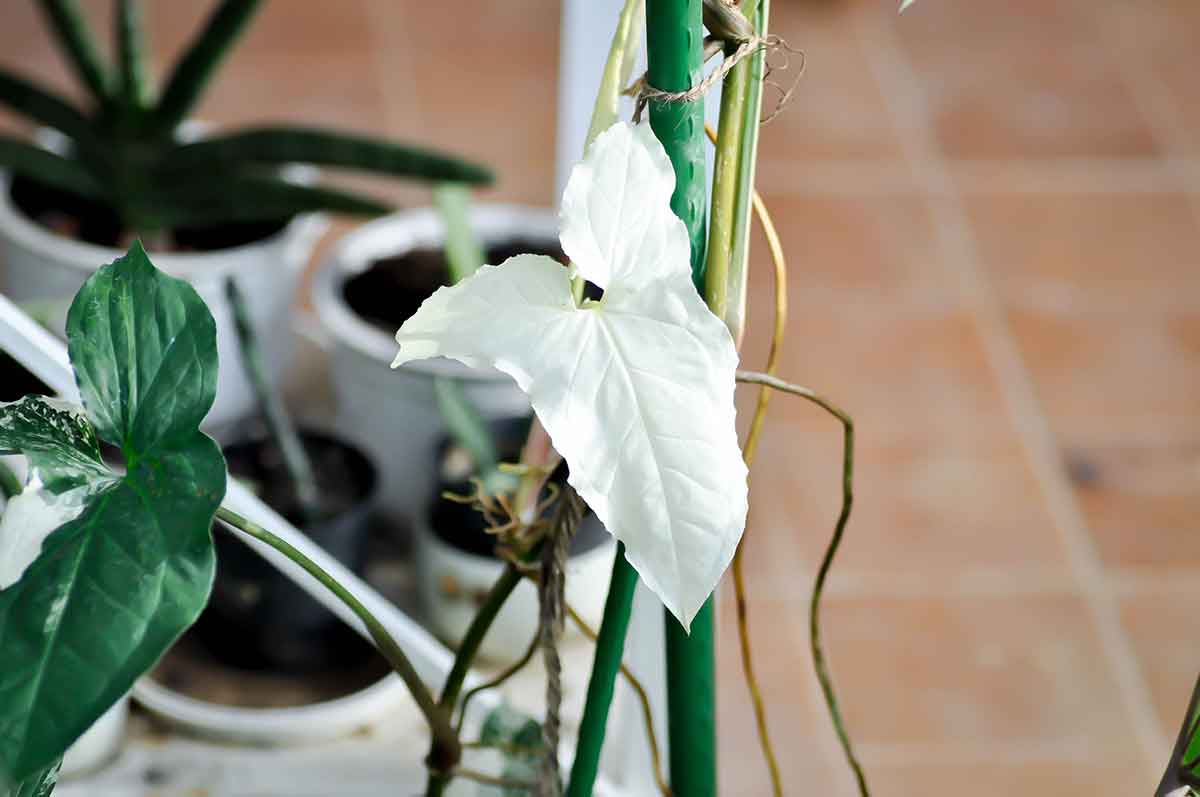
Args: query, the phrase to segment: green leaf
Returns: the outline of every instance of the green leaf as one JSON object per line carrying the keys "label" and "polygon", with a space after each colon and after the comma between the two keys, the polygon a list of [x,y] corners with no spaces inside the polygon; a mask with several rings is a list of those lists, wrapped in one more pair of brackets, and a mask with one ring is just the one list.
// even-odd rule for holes
{"label": "green leaf", "polygon": [[315,128],[295,127],[262,127],[216,136],[180,146],[167,157],[167,170],[235,170],[252,164],[269,165],[305,163],[442,182],[491,183],[493,174],[484,167],[425,149],[407,146],[382,139]]}
{"label": "green leaf", "polygon": [[24,453],[29,459],[31,469],[45,486],[56,493],[92,482],[98,478],[111,477],[111,471],[104,465],[93,428],[81,409],[71,403],[45,397],[29,396],[12,403],[0,404],[0,453]]}
{"label": "green leaf", "polygon": [[214,12],[173,69],[165,85],[155,115],[156,128],[161,132],[171,132],[186,118],[198,101],[217,66],[226,55],[259,5],[259,0],[224,0]]}
{"label": "green leaf", "polygon": [[276,178],[254,175],[225,175],[215,174],[205,181],[189,181],[171,189],[155,194],[153,203],[137,209],[138,215],[156,228],[191,227],[238,221],[272,221],[288,219],[298,214],[313,212],[330,212],[358,216],[376,216],[390,212],[391,206],[372,198],[331,188],[295,184]]}
{"label": "green leaf", "polygon": [[34,122],[51,127],[77,140],[91,138],[91,126],[85,116],[67,102],[49,91],[21,77],[0,69],[0,102],[15,112]]}
{"label": "green leaf", "polygon": [[68,346],[90,426],[107,442],[125,453],[124,475],[101,467],[96,440],[76,410],[42,399],[26,399],[0,408],[4,449],[18,449],[35,459],[36,476],[13,503],[28,499],[35,515],[41,499],[50,510],[70,496],[83,496],[74,516],[46,535],[38,556],[0,596],[0,777],[21,782],[52,763],[144,673],[197,617],[209,595],[215,564],[209,526],[225,489],[225,465],[218,446],[197,428],[214,399],[217,362],[214,322],[192,287],[157,271],[137,244],[128,255],[97,271],[78,292],[67,319]]}
{"label": "green leaf", "polygon": [[4,797],[49,797],[57,784],[58,776],[63,761],[59,760],[32,775],[20,783],[10,786],[0,783],[0,794]]}
{"label": "green leaf", "polygon": [[147,451],[193,435],[211,406],[217,389],[215,324],[204,302],[188,284],[165,276],[152,265],[140,243],[135,243],[128,254],[92,277],[76,297],[67,319],[69,350],[86,410],[99,435],[127,453]]}
{"label": "green leaf", "polygon": [[146,72],[144,30],[141,20],[141,3],[137,0],[117,0],[114,7],[115,18],[116,48],[120,70],[118,86],[123,105],[130,111],[137,112],[149,101],[150,89]]}
{"label": "green leaf", "polygon": [[108,76],[102,62],[84,15],[74,0],[40,0],[41,7],[58,38],[59,45],[83,86],[90,91],[95,99],[101,103],[107,102],[109,98]]}
{"label": "green leaf", "polygon": [[[502,704],[486,716],[480,732],[480,740],[484,746],[493,746],[501,748],[504,762],[501,776],[509,780],[529,783],[536,782],[539,775],[539,765],[545,746],[541,725],[536,720],[508,705]],[[504,797],[520,797],[529,793],[525,788],[501,788],[498,793]]]}
{"label": "green leaf", "polygon": [[1156,793],[1157,797],[1166,797],[1184,786],[1200,789],[1200,679],[1198,679],[1185,714],[1184,720],[1166,771]]}
{"label": "green leaf", "polygon": [[77,161],[63,157],[14,137],[0,134],[0,166],[20,175],[37,181],[48,186],[65,190],[85,197],[96,198],[102,194],[102,187],[92,175]]}

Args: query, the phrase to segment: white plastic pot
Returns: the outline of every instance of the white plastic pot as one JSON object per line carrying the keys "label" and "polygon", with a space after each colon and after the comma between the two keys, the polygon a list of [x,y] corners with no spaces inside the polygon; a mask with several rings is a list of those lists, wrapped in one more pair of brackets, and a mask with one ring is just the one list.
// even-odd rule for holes
{"label": "white plastic pot", "polygon": [[[481,597],[487,594],[502,572],[505,564],[497,558],[480,556],[449,545],[434,534],[426,521],[416,527],[417,590],[427,624],[434,633],[453,647],[458,646],[479,609]],[[479,650],[481,656],[494,662],[506,663],[518,659],[527,648],[538,625],[539,609],[537,591],[530,581],[518,585],[495,619]],[[616,545],[610,540],[568,559],[565,595],[568,603],[594,628],[598,628],[606,598]],[[599,523],[595,517],[589,515],[585,522]],[[575,633],[574,625],[567,622],[568,633]]]}
{"label": "white plastic pot", "polygon": [[[246,416],[253,408],[253,396],[241,364],[232,319],[224,291],[225,278],[233,273],[248,302],[252,320],[258,332],[265,360],[278,376],[286,365],[292,336],[288,319],[300,275],[326,222],[321,215],[298,216],[277,234],[257,242],[228,249],[202,253],[150,253],[156,267],[193,284],[210,309],[216,322],[220,366],[216,401],[207,418],[207,427],[217,431]],[[57,323],[65,322],[65,308],[88,277],[101,266],[123,255],[123,251],[63,237],[28,218],[10,199],[8,173],[0,173],[0,291],[16,302],[50,302],[60,306]],[[284,177],[301,182],[313,181],[315,170],[295,165],[284,170]],[[43,132],[38,140],[52,149],[62,149],[52,132]]]}
{"label": "white plastic pot", "polygon": [[280,746],[326,742],[371,727],[411,702],[407,689],[398,677],[390,675],[359,691],[340,698],[302,706],[279,708],[245,708],[206,702],[173,691],[147,676],[141,679],[134,688],[134,696],[143,707],[169,724],[216,741],[232,744]]}
{"label": "white plastic pot", "polygon": [[[436,445],[445,432],[434,393],[434,378],[445,375],[461,381],[465,394],[486,419],[509,417],[529,411],[528,400],[511,378],[493,369],[472,369],[454,361],[440,358],[410,363],[394,371],[389,368],[398,348],[391,332],[383,331],[354,313],[343,297],[345,281],[367,269],[375,260],[402,255],[416,249],[442,247],[445,229],[436,210],[418,209],[399,213],[370,222],[343,238],[318,271],[314,285],[314,307],[331,340],[331,376],[337,407],[335,428],[339,434],[367,451],[380,467],[382,508],[415,528],[425,511],[436,484],[436,470],[432,465]],[[505,205],[478,205],[472,209],[471,223],[484,247],[522,238],[557,247],[558,221],[551,210]]]}

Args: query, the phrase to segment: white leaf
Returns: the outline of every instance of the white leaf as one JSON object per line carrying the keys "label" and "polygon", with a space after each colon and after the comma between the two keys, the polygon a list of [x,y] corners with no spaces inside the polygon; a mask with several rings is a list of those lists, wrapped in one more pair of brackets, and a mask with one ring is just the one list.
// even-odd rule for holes
{"label": "white leaf", "polygon": [[900,0],[899,8],[898,9],[898,13],[902,13],[916,1],[914,0]]}
{"label": "white leaf", "polygon": [[563,195],[560,238],[565,252],[583,277],[602,288],[622,292],[634,292],[652,280],[678,273],[690,276],[690,246],[686,228],[668,207],[675,181],[670,161],[647,124],[636,128],[618,123],[597,137],[584,161],[574,168]]}
{"label": "white leaf", "polygon": [[687,232],[668,207],[674,177],[664,151],[648,131],[619,123],[597,138],[584,162],[573,171],[564,199],[562,244],[583,275],[606,288],[603,300],[574,306],[567,270],[548,258],[526,255],[483,269],[455,286],[441,288],[399,329],[396,365],[416,359],[444,355],[474,366],[491,365],[512,376],[526,393],[558,451],[568,460],[571,483],[610,531],[625,544],[627,559],[686,628],[730,563],[744,527],[747,508],[746,472],[736,438],[733,395],[737,353],[725,325],[710,312],[691,284]]}
{"label": "white leaf", "polygon": [[9,501],[0,520],[0,590],[6,589],[19,581],[25,571],[39,556],[44,540],[55,530],[79,516],[86,506],[86,500],[90,492],[89,487],[79,487],[56,495],[43,487],[35,478],[16,496]]}

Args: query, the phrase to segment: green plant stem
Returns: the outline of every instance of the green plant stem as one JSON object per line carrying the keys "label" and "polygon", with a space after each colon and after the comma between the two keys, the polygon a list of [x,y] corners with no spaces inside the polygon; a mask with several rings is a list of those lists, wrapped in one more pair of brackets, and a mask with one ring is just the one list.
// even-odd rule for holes
{"label": "green plant stem", "polygon": [[610,127],[618,121],[620,99],[625,86],[629,83],[638,50],[638,43],[645,19],[643,11],[645,0],[625,0],[606,62],[585,143],[585,151],[599,134]]}
{"label": "green plant stem", "polygon": [[[761,95],[755,80],[756,73],[761,77],[761,52],[738,63],[724,79],[718,128],[707,256],[706,297],[713,312],[727,324],[736,340],[740,340],[743,331],[745,294],[745,254],[739,248],[738,231],[746,229],[751,209],[750,190],[757,148],[746,143],[757,141],[757,103]],[[740,7],[733,9],[734,13],[755,15],[757,0],[745,0]],[[731,57],[741,43],[728,41],[725,48],[725,57]],[[753,119],[747,111],[754,105]]]}
{"label": "green plant stem", "polygon": [[270,546],[304,569],[351,610],[364,624],[377,648],[404,682],[428,723],[434,740],[433,745],[442,759],[456,763],[461,756],[461,745],[457,734],[451,724],[449,711],[437,703],[400,646],[384,627],[358,599],[322,568],[288,543],[255,523],[222,506],[216,512],[217,518],[249,536]]}
{"label": "green plant stem", "polygon": [[91,93],[98,104],[106,104],[110,99],[109,79],[85,18],[82,12],[74,0],[42,0],[39,4],[57,35],[59,43],[83,86]]}
{"label": "green plant stem", "polygon": [[[472,621],[459,647],[451,670],[446,679],[438,704],[439,710],[451,716],[457,702],[469,670],[490,627],[510,595],[523,578],[519,569],[509,562],[493,585]],[[458,761],[447,762],[441,759],[436,737],[427,762],[430,770],[426,788],[426,797],[441,797],[454,776],[453,767]]]}
{"label": "green plant stem", "polygon": [[0,494],[6,499],[11,499],[20,494],[23,490],[23,486],[13,470],[6,464],[0,461]]}
{"label": "green plant stem", "polygon": [[[729,283],[740,168],[740,148],[750,64],[747,58],[738,63],[725,78],[723,83],[714,168],[712,199],[708,242],[705,293],[710,309],[728,325]],[[726,46],[725,56],[730,57],[733,50]],[[737,340],[739,332],[731,330]]]}
{"label": "green plant stem", "polygon": [[[712,600],[711,596],[693,619],[690,636],[670,613],[665,613],[666,667],[671,786],[675,794],[688,797],[711,797],[716,794],[716,740],[714,690],[715,667]],[[693,279],[703,293],[705,282],[703,98],[688,103],[666,103],[650,100],[650,123],[672,162],[676,176],[676,187],[671,207],[684,222],[691,240]],[[701,0],[647,0],[648,79],[653,88],[674,92],[688,90],[699,81],[703,59],[703,34]]]}
{"label": "green plant stem", "polygon": [[226,278],[225,289],[233,317],[244,370],[255,394],[272,438],[279,451],[293,486],[304,519],[311,522],[320,514],[320,493],[312,465],[298,433],[278,393],[267,378],[265,365],[245,300],[233,276]]}
{"label": "green plant stem", "polygon": [[470,218],[471,192],[466,186],[455,183],[438,184],[434,191],[434,199],[445,228],[445,256],[452,283],[456,284],[475,273],[485,263],[485,255],[471,225]]}
{"label": "green plant stem", "polygon": [[[725,316],[731,329],[736,330],[734,339],[739,340],[746,322],[746,299],[749,265],[749,241],[754,202],[753,198],[761,115],[763,79],[765,71],[766,51],[761,48],[747,59],[749,77],[743,109],[743,117],[739,162],[740,163],[730,264],[728,277],[729,293]],[[770,0],[758,0],[756,8],[754,0],[745,0],[743,11],[749,16],[758,35],[765,35],[768,29]]]}
{"label": "green plant stem", "polygon": [[592,670],[586,695],[576,752],[566,793],[566,797],[590,797],[597,775],[616,678],[620,671],[635,589],[638,581],[637,575],[625,557],[624,545],[618,541],[616,554],[602,621],[597,639]]}

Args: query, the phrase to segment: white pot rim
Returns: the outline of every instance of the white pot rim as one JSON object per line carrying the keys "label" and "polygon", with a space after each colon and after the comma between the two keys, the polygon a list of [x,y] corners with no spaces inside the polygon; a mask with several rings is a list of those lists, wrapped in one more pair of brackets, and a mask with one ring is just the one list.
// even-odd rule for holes
{"label": "white pot rim", "polygon": [[280,708],[251,708],[230,706],[202,701],[171,690],[147,676],[140,679],[133,688],[133,698],[153,714],[174,726],[212,738],[235,743],[276,746],[305,744],[328,741],[348,735],[379,722],[411,700],[404,684],[397,675],[390,674],[364,689],[336,699],[300,706]]}
{"label": "white pot rim", "polygon": [[[54,258],[58,262],[67,263],[87,276],[105,264],[125,255],[126,251],[69,238],[53,232],[27,216],[12,202],[9,189],[12,174],[0,170],[0,227],[6,235],[31,251]],[[280,246],[283,241],[302,235],[325,224],[322,214],[299,214],[276,233],[265,238],[235,247],[196,253],[149,252],[156,265],[175,276],[186,279],[223,277],[240,270],[243,261],[236,256]],[[304,184],[315,180],[316,170],[305,166],[289,166],[284,169],[285,178]]]}
{"label": "white pot rim", "polygon": [[[397,212],[366,223],[339,240],[319,267],[313,278],[312,299],[317,316],[334,341],[368,359],[390,366],[397,350],[394,338],[354,313],[343,298],[343,287],[346,281],[366,270],[374,260],[400,255],[420,246],[437,246],[445,239],[440,213],[435,208],[415,208]],[[471,223],[484,244],[500,242],[507,238],[524,236],[558,242],[558,216],[552,209],[513,204],[479,203],[471,208]],[[444,357],[407,363],[405,369],[436,376],[452,376],[460,379],[486,381],[506,380],[511,378],[495,370],[472,369]]]}

